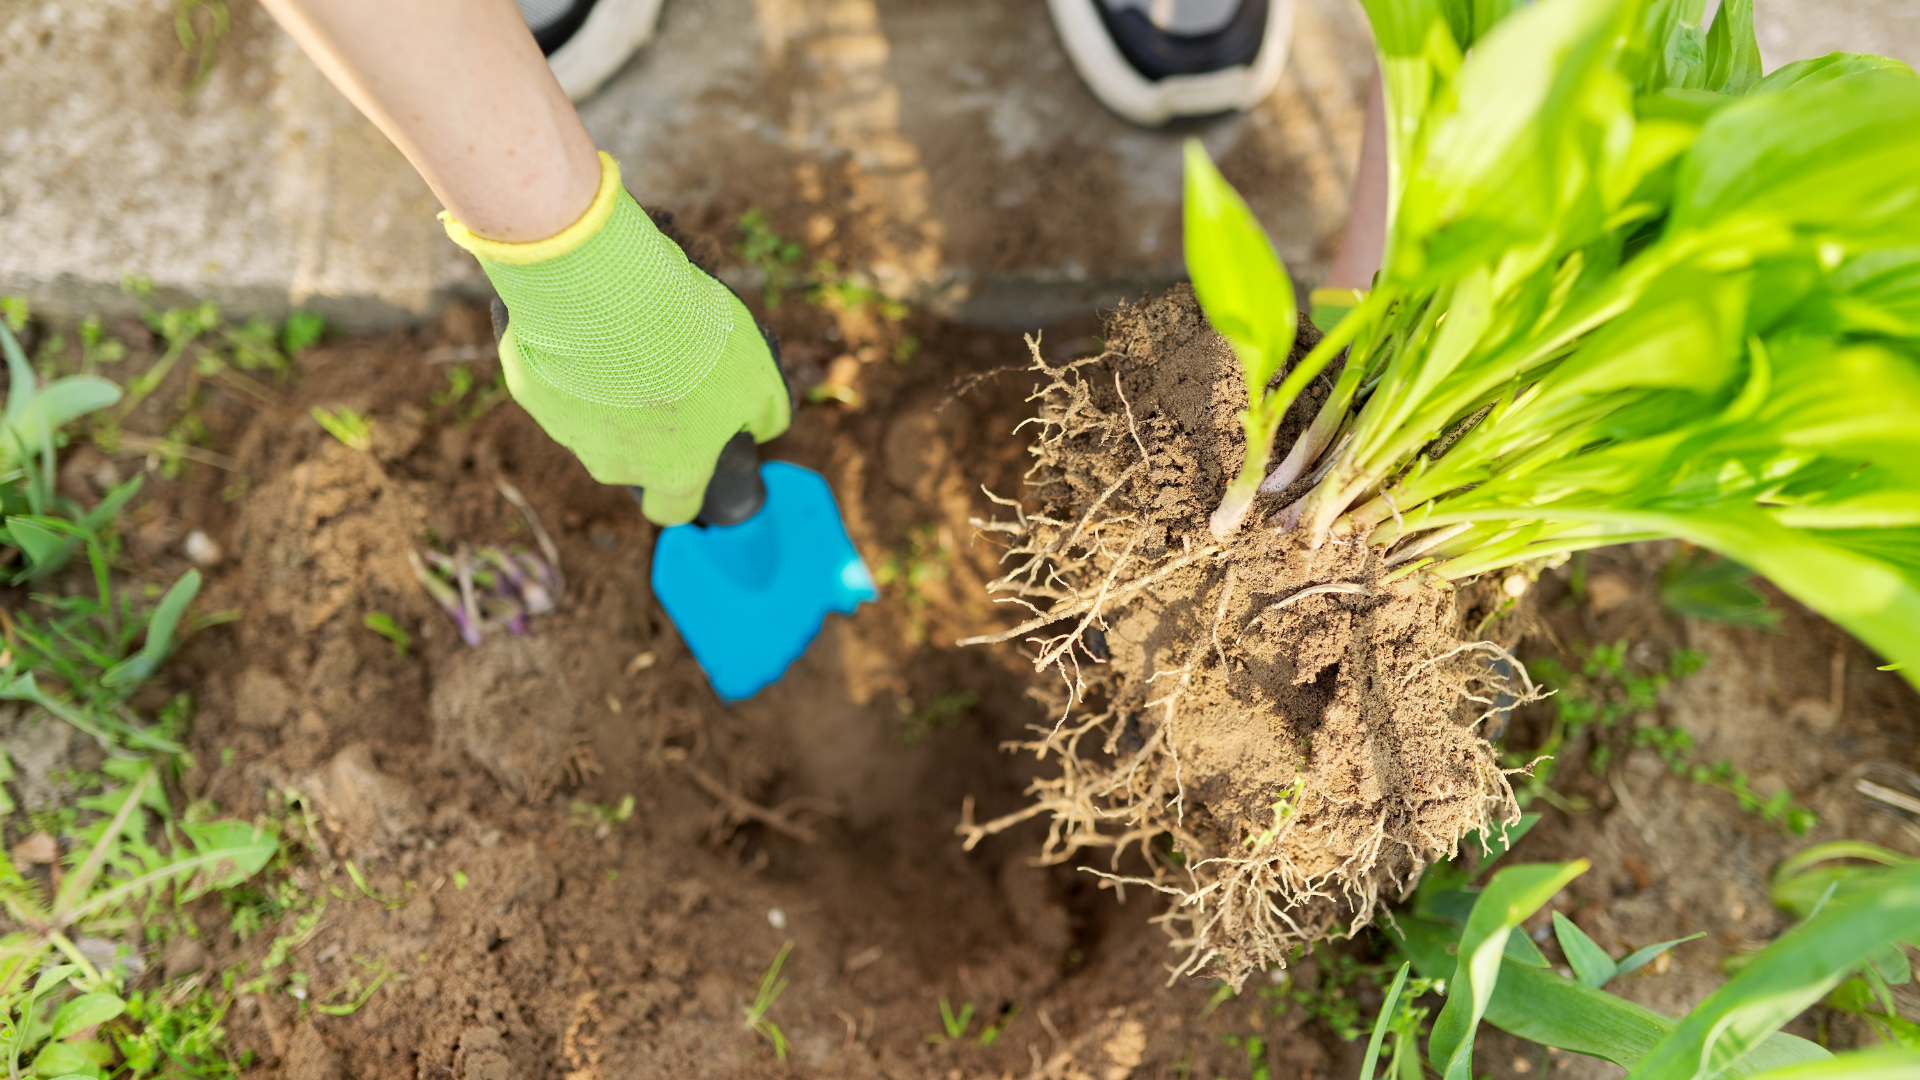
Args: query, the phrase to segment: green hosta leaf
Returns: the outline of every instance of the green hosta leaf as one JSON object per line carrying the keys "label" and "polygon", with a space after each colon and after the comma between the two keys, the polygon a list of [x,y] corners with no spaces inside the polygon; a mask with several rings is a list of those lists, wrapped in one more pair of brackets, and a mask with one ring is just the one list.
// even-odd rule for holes
{"label": "green hosta leaf", "polygon": [[1920,79],[1883,70],[1795,88],[1790,92],[1756,93],[1709,118],[1682,167],[1676,185],[1672,228],[1705,228],[1738,215],[1754,221],[1770,216],[1798,227],[1819,227],[1857,234],[1883,232],[1901,221],[1899,236],[1911,236],[1920,190],[1913,182],[1911,162],[1920,158]]}
{"label": "green hosta leaf", "polygon": [[1553,923],[1558,940],[1574,973],[1581,983],[1590,987],[1599,988],[1616,975],[1617,969],[1609,955],[1576,925],[1556,910],[1553,914]]}
{"label": "green hosta leaf", "polygon": [[121,1015],[126,1010],[126,1002],[114,994],[102,992],[92,992],[79,995],[61,1006],[54,1016],[50,1039],[63,1040],[82,1030],[96,1026]]}
{"label": "green hosta leaf", "polygon": [[1544,864],[1513,867],[1496,873],[1476,903],[1460,940],[1457,966],[1448,987],[1447,1001],[1435,1022],[1429,1044],[1429,1059],[1448,1080],[1470,1080],[1472,1040],[1496,987],[1507,939],[1514,929],[1589,865],[1584,859],[1565,864]]}
{"label": "green hosta leaf", "polygon": [[1189,139],[1185,148],[1184,246],[1186,262],[1198,300],[1214,328],[1231,343],[1245,374],[1250,401],[1257,402],[1290,353],[1298,330],[1293,285],[1265,233],[1245,203],[1216,169],[1198,140]]}
{"label": "green hosta leaf", "polygon": [[1751,94],[1774,93],[1793,87],[1804,87],[1870,73],[1914,74],[1913,69],[1904,62],[1883,56],[1840,52],[1835,52],[1823,56],[1791,62],[1782,66],[1759,80],[1751,87]]}
{"label": "green hosta leaf", "polygon": [[1744,95],[1762,77],[1762,61],[1753,28],[1753,0],[1722,0],[1706,38],[1706,61],[1704,85],[1706,89],[1734,95]]}
{"label": "green hosta leaf", "polygon": [[1871,883],[1852,896],[1835,899],[1812,920],[1780,937],[1709,997],[1631,1071],[1629,1080],[1691,1080],[1712,1075],[1743,1058],[1771,1033],[1832,990],[1847,973],[1865,963],[1888,942],[1920,937],[1920,865],[1880,870]]}

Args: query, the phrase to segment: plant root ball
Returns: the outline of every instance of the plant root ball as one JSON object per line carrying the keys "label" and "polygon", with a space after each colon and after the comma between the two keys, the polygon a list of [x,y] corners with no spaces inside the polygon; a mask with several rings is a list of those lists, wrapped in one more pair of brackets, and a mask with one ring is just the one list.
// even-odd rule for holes
{"label": "plant root ball", "polygon": [[[1231,348],[1208,326],[1187,286],[1116,314],[1102,355],[1051,367],[1033,353],[1043,377],[1026,497],[985,530],[1009,544],[996,590],[1021,598],[1042,614],[1015,635],[1035,648],[1039,693],[1053,708],[1031,748],[1059,771],[1034,783],[1035,803],[998,821],[961,826],[970,843],[1034,815],[1052,818],[1042,860],[1062,863],[1085,849],[1104,850],[1109,885],[1143,885],[1174,896],[1159,920],[1185,955],[1175,972],[1242,980],[1304,942],[1357,931],[1385,898],[1404,895],[1427,865],[1452,856],[1469,832],[1518,817],[1512,792],[1476,722],[1500,694],[1526,698],[1488,667],[1495,646],[1461,646],[1453,592],[1413,579],[1384,584],[1380,554],[1361,538],[1312,550],[1258,523],[1290,495],[1261,503],[1236,538],[1216,544],[1207,520],[1243,456],[1246,390]],[[1295,405],[1276,440],[1276,462],[1311,418],[1338,371],[1329,371]],[[1304,317],[1296,363],[1315,337]]]}

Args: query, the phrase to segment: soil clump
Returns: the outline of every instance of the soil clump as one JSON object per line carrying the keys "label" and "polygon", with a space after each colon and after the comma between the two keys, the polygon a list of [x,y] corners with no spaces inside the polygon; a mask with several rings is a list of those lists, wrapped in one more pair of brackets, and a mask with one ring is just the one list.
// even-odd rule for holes
{"label": "soil clump", "polygon": [[[984,527],[1010,540],[995,588],[1037,612],[1022,627],[975,641],[1029,636],[1055,722],[1028,746],[1060,771],[1035,782],[1029,808],[966,830],[971,842],[1036,814],[1052,818],[1043,857],[1063,862],[1084,849],[1109,849],[1108,885],[1144,884],[1176,898],[1160,920],[1186,956],[1175,972],[1219,974],[1238,986],[1250,972],[1284,961],[1294,947],[1366,925],[1381,900],[1401,895],[1430,863],[1451,857],[1468,833],[1518,818],[1512,791],[1476,726],[1505,684],[1487,665],[1500,646],[1463,643],[1454,592],[1412,580],[1386,582],[1378,553],[1360,541],[1307,550],[1291,536],[1252,526],[1222,544],[1208,530],[1208,517],[1243,457],[1246,386],[1229,345],[1207,326],[1189,287],[1117,312],[1100,355],[1053,365],[1033,351],[1044,378],[1024,501],[995,500],[1014,514]],[[1276,443],[1281,456],[1331,385],[1331,372],[1296,404]],[[1295,363],[1318,338],[1304,317]]]}

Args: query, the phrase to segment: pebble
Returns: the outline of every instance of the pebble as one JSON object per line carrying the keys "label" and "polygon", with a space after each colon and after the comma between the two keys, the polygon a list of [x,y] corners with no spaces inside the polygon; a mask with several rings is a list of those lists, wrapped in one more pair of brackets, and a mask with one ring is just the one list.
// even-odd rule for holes
{"label": "pebble", "polygon": [[206,569],[216,566],[223,560],[224,554],[219,544],[210,538],[203,530],[195,529],[186,537],[183,547],[184,552],[189,561],[199,568]]}

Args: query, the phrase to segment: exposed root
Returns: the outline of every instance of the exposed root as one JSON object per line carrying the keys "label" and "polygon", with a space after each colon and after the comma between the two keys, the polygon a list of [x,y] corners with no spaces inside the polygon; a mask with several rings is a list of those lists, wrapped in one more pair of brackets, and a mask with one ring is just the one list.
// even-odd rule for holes
{"label": "exposed root", "polygon": [[1036,817],[1049,822],[1038,861],[1056,865],[1102,851],[1104,867],[1081,867],[1118,891],[1134,885],[1171,898],[1157,921],[1181,952],[1171,976],[1211,974],[1238,984],[1304,942],[1351,934],[1369,922],[1382,902],[1405,894],[1429,864],[1455,855],[1463,838],[1492,822],[1518,820],[1511,788],[1474,726],[1487,715],[1542,696],[1512,656],[1495,643],[1454,640],[1453,596],[1414,580],[1387,582],[1382,550],[1358,541],[1307,551],[1289,537],[1249,528],[1223,544],[1209,536],[1206,520],[1241,452],[1237,413],[1246,399],[1229,351],[1200,321],[1189,293],[1180,292],[1118,316],[1103,355],[1050,365],[1029,340],[1039,388],[1026,501],[988,495],[1007,517],[975,523],[985,536],[1004,540],[1003,574],[989,587],[1032,614],[1017,626],[960,643],[1031,642],[1036,671],[1060,678],[1035,687],[1050,720],[1017,748],[1058,762],[1058,771],[1030,783],[1028,806],[982,823],[968,800],[958,830],[967,847]]}

